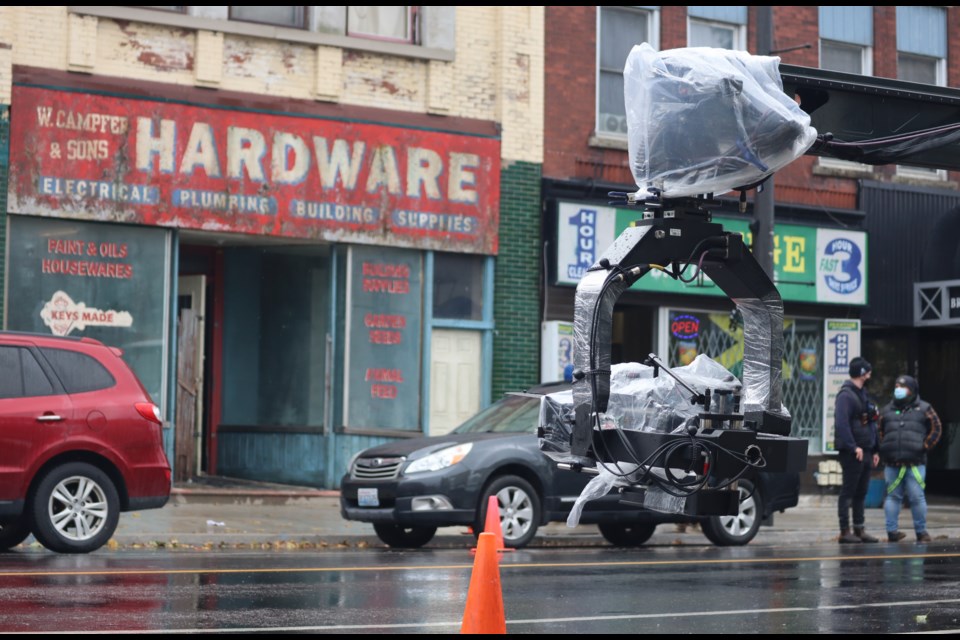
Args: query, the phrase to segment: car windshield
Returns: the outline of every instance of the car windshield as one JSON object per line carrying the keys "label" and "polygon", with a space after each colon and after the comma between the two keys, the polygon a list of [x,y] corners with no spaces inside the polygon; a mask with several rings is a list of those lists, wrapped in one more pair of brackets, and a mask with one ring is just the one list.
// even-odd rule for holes
{"label": "car windshield", "polygon": [[539,397],[520,395],[509,395],[468,419],[452,432],[457,433],[535,433],[539,414],[540,402]]}

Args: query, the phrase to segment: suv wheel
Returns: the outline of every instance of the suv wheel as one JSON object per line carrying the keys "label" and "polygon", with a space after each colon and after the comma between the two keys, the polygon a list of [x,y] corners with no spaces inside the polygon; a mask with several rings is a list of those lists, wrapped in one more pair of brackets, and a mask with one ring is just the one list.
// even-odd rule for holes
{"label": "suv wheel", "polygon": [[49,550],[64,553],[86,553],[97,550],[109,540],[117,527],[119,516],[119,501],[117,491],[111,479],[103,471],[92,465],[80,462],[72,462],[54,468],[45,475],[39,483],[31,503],[33,518],[33,532],[38,541]]}
{"label": "suv wheel", "polygon": [[732,516],[712,516],[702,522],[702,529],[704,534],[710,541],[719,546],[738,546],[748,544],[756,535],[762,522],[763,504],[759,491],[755,491],[755,485],[749,480],[742,479],[737,482],[740,499],[738,515]]}
{"label": "suv wheel", "polygon": [[22,515],[16,519],[6,523],[0,524],[0,550],[4,551],[12,548],[18,545],[26,539],[31,534],[30,521],[28,515]]}
{"label": "suv wheel", "polygon": [[406,527],[401,525],[377,523],[373,525],[375,532],[380,540],[391,547],[409,549],[422,547],[432,539],[437,531],[437,527]]}
{"label": "suv wheel", "polygon": [[614,546],[629,547],[640,546],[649,540],[653,534],[657,525],[650,523],[635,523],[631,524],[617,523],[597,524],[602,537]]}
{"label": "suv wheel", "polygon": [[497,496],[500,512],[500,523],[504,546],[518,549],[527,545],[533,540],[542,518],[542,514],[539,497],[531,485],[521,477],[509,475],[496,478],[486,487],[477,510],[477,518],[473,528],[477,539],[484,530],[487,508],[490,496]]}

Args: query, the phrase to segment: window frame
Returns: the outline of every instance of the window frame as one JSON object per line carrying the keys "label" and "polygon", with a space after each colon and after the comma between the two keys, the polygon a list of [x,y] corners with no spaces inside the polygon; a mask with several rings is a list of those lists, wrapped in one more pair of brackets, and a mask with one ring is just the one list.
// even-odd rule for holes
{"label": "window frame", "polygon": [[[872,62],[873,58],[873,48],[867,45],[863,45],[852,42],[847,42],[821,37],[819,43],[818,61],[820,69],[824,69],[822,62],[823,58],[823,48],[825,43],[831,46],[854,49],[860,49],[861,63],[860,75],[873,76]],[[830,171],[853,172],[872,175],[875,169],[873,165],[830,157],[817,157],[817,166]]]}
{"label": "window frame", "polygon": [[713,45],[695,44],[691,43],[692,24],[701,24],[707,26],[728,29],[733,32],[734,46],[732,50],[739,51],[747,51],[746,25],[715,20],[711,20],[687,15],[687,47],[693,47],[711,46]]}
{"label": "window frame", "polygon": [[[902,178],[944,182],[948,179],[948,172],[943,169],[933,169],[899,164],[895,166],[896,175]],[[924,55],[897,49],[897,78],[911,83],[912,80],[900,78],[900,63],[901,57],[934,61],[935,86],[946,86],[946,60],[942,57]]]}
{"label": "window frame", "polygon": [[626,148],[627,138],[627,132],[614,132],[601,129],[601,81],[603,73],[612,73],[613,69],[601,69],[601,43],[603,39],[602,28],[602,14],[604,10],[613,10],[621,12],[642,13],[647,15],[648,23],[646,38],[639,41],[648,43],[655,49],[659,49],[659,10],[648,7],[622,6],[598,6],[596,13],[596,30],[597,38],[595,56],[595,81],[594,138],[592,142],[608,141]]}
{"label": "window frame", "polygon": [[[228,20],[224,6],[222,15],[211,11],[222,7],[186,6],[186,14],[129,6],[68,6],[69,15],[87,16],[119,21],[137,22],[192,31],[208,31],[233,36],[252,37],[311,46],[324,46],[417,60],[452,62],[457,58],[454,39],[456,7],[446,6],[421,6],[419,23],[433,25],[429,40],[421,27],[418,39],[423,44],[414,44],[346,36],[343,31],[322,29],[315,23],[318,8],[310,7],[306,17],[307,27],[302,29],[241,21]],[[431,16],[424,15],[427,8]]]}
{"label": "window frame", "polygon": [[187,6],[176,6],[169,8],[165,8],[161,6],[138,6],[137,8],[147,9],[146,10],[185,15],[187,11]]}
{"label": "window frame", "polygon": [[345,33],[347,37],[373,40],[378,41],[411,44],[415,45],[419,43],[421,39],[420,34],[420,6],[405,6],[407,11],[407,35],[403,39],[364,33],[355,33],[351,32],[350,23],[350,12],[351,6],[348,6],[346,14]]}
{"label": "window frame", "polygon": [[234,12],[235,6],[228,6],[228,20],[236,22],[242,22],[254,24],[292,29],[306,29],[308,25],[307,19],[308,17],[308,6],[291,6],[296,9],[299,24],[286,24],[278,22],[271,22],[235,17]]}

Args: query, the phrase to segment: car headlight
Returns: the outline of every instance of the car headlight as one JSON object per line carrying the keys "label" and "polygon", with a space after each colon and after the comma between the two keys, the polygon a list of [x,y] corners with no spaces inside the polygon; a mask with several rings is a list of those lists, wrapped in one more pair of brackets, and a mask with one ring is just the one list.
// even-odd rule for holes
{"label": "car headlight", "polygon": [[472,448],[473,443],[465,443],[445,448],[410,463],[404,471],[404,474],[411,474],[423,472],[440,470],[451,466],[463,460]]}

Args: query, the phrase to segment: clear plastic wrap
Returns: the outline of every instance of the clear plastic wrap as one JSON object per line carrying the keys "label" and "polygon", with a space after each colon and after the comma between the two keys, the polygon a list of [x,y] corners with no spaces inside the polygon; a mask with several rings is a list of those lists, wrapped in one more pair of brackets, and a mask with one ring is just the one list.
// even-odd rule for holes
{"label": "clear plastic wrap", "polygon": [[[609,404],[599,421],[601,429],[618,429],[665,433],[683,433],[705,409],[702,405],[693,403],[689,387],[701,395],[710,390],[710,413],[729,413],[737,403],[730,400],[745,391],[741,382],[723,366],[704,354],[700,354],[688,365],[670,369],[686,386],[664,372],[653,378],[653,367],[636,363],[615,364],[611,368]],[[541,451],[558,462],[569,462],[570,438],[575,424],[573,394],[572,389],[542,396],[539,419]],[[576,526],[586,502],[607,495],[614,487],[628,486],[636,481],[637,464],[621,461],[613,463],[596,463],[598,475],[590,480],[576,501],[567,520],[568,526]],[[747,389],[738,415],[744,410],[766,408],[771,385],[768,381],[770,373],[762,368],[762,358],[750,356],[752,351],[766,352],[770,345],[746,345],[745,361],[751,357],[757,366],[745,371],[745,375],[755,379],[753,391]],[[684,513],[686,499],[682,496],[671,495],[653,485],[645,491],[643,508],[668,513]],[[760,307],[756,308],[748,303],[741,307],[745,323],[765,321],[769,314]],[[779,402],[781,414],[789,416],[787,409]]]}
{"label": "clear plastic wrap", "polygon": [[[690,401],[692,393],[665,372],[653,378],[653,367],[635,363],[614,364],[611,369],[609,405],[599,421],[602,429],[614,428],[663,433],[681,433],[705,408]],[[541,427],[540,449],[547,455],[560,462],[568,459],[569,443],[574,424],[573,391],[563,391],[542,396],[539,423]],[[710,390],[715,403],[723,402],[727,393],[740,394],[742,387],[740,381],[721,365],[704,354],[700,354],[688,365],[671,369],[687,386],[700,393]],[[598,475],[590,480],[574,504],[567,521],[568,526],[577,526],[585,502],[604,496],[617,486],[628,486],[633,481],[630,474],[637,470],[636,463],[597,463]],[[654,487],[649,487],[644,500],[644,508],[671,513],[683,513],[685,505],[685,498],[670,495]],[[710,409],[720,408],[715,404]]]}
{"label": "clear plastic wrap", "polygon": [[[609,404],[600,421],[601,428],[615,428],[663,433],[683,432],[686,427],[704,408],[691,402],[691,394],[672,377],[662,372],[657,378],[653,377],[653,367],[637,363],[614,364],[611,369]],[[541,400],[539,423],[541,431],[540,449],[553,459],[563,462],[568,460],[569,444],[574,424],[573,391],[563,391],[545,395]],[[740,393],[742,386],[739,380],[722,366],[704,354],[700,354],[688,365],[670,369],[686,384],[699,393],[721,391]]]}
{"label": "clear plastic wrap", "polygon": [[753,185],[804,154],[816,140],[817,132],[810,124],[810,118],[791,97],[784,94],[779,69],[780,57],[751,55],[747,52],[701,47],[675,49],[659,52],[645,42],[634,47],[626,61],[624,73],[629,156],[640,199],[646,199],[649,186],[660,189],[666,197],[691,196],[710,193],[719,194],[741,187]]}
{"label": "clear plastic wrap", "polygon": [[744,340],[743,374],[745,390],[743,400],[744,413],[755,411],[760,412],[767,410],[789,416],[787,409],[782,403],[782,394],[781,367],[770,367],[772,353],[783,354],[783,303],[778,297],[776,300],[738,299],[734,301],[743,318],[744,328],[744,336],[750,336],[749,340]]}

